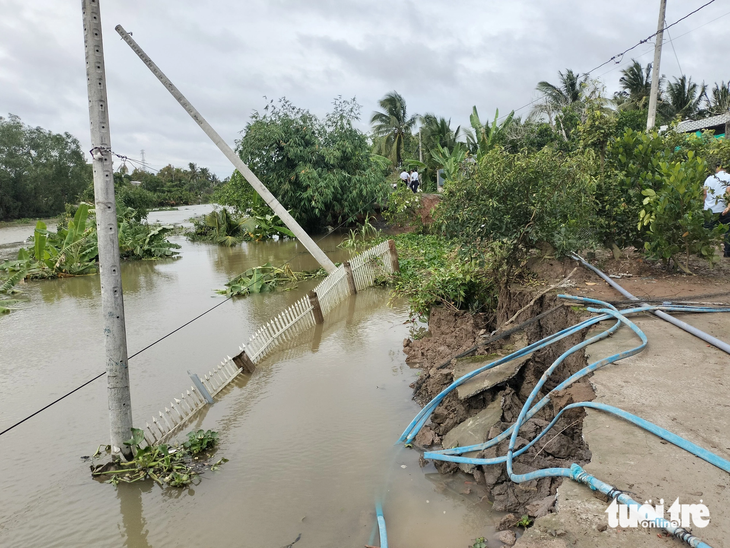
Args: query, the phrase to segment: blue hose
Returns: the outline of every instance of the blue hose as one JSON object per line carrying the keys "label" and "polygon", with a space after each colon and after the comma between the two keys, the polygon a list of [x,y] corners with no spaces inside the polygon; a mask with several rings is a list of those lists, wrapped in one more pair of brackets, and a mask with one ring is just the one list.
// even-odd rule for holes
{"label": "blue hose", "polygon": [[658,527],[664,529],[669,533],[679,539],[685,542],[694,548],[713,548],[693,535],[688,531],[663,518],[646,515],[643,515],[642,506],[632,499],[631,497],[589,474],[576,464],[572,464],[570,470],[570,475],[571,479],[589,486],[592,490],[601,492],[611,498],[614,498],[623,504],[637,509],[639,516],[653,522]]}
{"label": "blue hose", "polygon": [[[514,424],[492,440],[475,445],[425,453],[424,458],[436,460],[482,465],[505,463],[511,480],[518,483],[546,477],[568,477],[601,491],[627,505],[641,507],[624,493],[617,495],[615,489],[587,473],[575,463],[569,468],[553,468],[540,470],[526,474],[515,474],[513,470],[513,459],[528,450],[554,426],[562,414],[569,409],[584,407],[594,408],[614,414],[680,447],[725,471],[730,472],[730,462],[668,431],[641,418],[609,405],[591,402],[579,402],[565,407],[536,438],[518,451],[514,449],[519,430],[526,420],[532,417],[550,401],[550,393],[531,407],[539,392],[552,374],[569,355],[614,333],[621,324],[627,325],[637,335],[641,342],[638,346],[618,353],[588,365],[558,385],[553,391],[562,390],[577,380],[603,366],[641,352],[647,344],[646,335],[625,315],[643,312],[665,311],[688,312],[730,312],[728,308],[713,308],[676,305],[670,306],[651,306],[647,305],[620,311],[615,307],[601,301],[587,298],[559,295],[560,298],[586,303],[601,305],[600,309],[588,307],[588,311],[599,315],[562,330],[496,361],[490,363],[456,380],[427,404],[411,422],[401,436],[399,442],[409,443],[423,426],[437,406],[453,389],[482,372],[517,358],[525,356],[604,320],[615,319],[616,323],[602,332],[574,346],[562,354],[544,373],[531,392]],[[694,547],[711,548],[706,544],[683,529],[662,518],[655,518],[655,524]],[[510,438],[507,455],[489,459],[479,459],[457,456],[463,453],[482,450],[497,444],[508,437]]]}
{"label": "blue hose", "polygon": [[380,541],[380,548],[388,548],[387,534],[385,522],[383,514],[382,505],[380,501],[376,501],[376,513],[377,521],[379,529]]}

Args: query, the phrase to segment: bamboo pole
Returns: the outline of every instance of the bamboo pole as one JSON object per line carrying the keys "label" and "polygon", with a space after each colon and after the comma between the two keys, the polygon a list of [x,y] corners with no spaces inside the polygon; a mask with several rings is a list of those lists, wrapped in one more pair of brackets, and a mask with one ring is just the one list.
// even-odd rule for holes
{"label": "bamboo pole", "polygon": [[249,168],[194,107],[146,54],[131,36],[125,31],[121,25],[117,25],[115,29],[122,38],[131,48],[172,95],[215,144],[256,191],[294,234],[297,238],[328,273],[333,273],[337,269],[334,264]]}
{"label": "bamboo pole", "polygon": [[124,446],[124,441],[131,438],[132,416],[124,310],[112,161],[100,8],[98,0],[82,0],[82,5],[91,139],[95,205],[98,242],[101,288],[102,311],[104,327],[108,400],[112,451],[117,454],[121,452],[128,460],[133,457],[131,446]]}

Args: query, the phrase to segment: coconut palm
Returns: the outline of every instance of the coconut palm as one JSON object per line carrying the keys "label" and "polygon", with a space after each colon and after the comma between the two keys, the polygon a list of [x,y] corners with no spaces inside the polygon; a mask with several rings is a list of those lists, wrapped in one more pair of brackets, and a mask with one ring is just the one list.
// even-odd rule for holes
{"label": "coconut palm", "polygon": [[674,78],[675,81],[668,84],[663,97],[662,114],[668,118],[673,118],[679,114],[683,119],[695,117],[700,109],[700,108],[706,92],[706,84],[698,84],[692,81],[691,77],[683,75],[679,78]]}
{"label": "coconut palm", "polygon": [[730,81],[726,84],[724,81],[719,84],[715,83],[711,91],[711,95],[706,97],[709,106],[708,110],[710,114],[715,115],[726,113],[730,110]]}
{"label": "coconut palm", "polygon": [[459,126],[453,131],[450,126],[452,120],[441,117],[437,117],[433,114],[428,113],[420,117],[421,125],[421,131],[423,146],[427,151],[433,149],[438,145],[453,150],[461,133],[461,127]]}
{"label": "coconut palm", "polygon": [[396,166],[400,166],[405,137],[410,134],[418,119],[417,115],[408,116],[406,102],[404,98],[394,90],[386,95],[378,102],[383,111],[375,111],[372,115],[370,120],[380,153],[388,157],[395,162]]}
{"label": "coconut palm", "polygon": [[623,91],[619,92],[626,100],[623,104],[625,108],[637,108],[641,109],[646,107],[651,91],[651,73],[652,65],[650,62],[645,68],[637,61],[632,59],[632,64],[621,71],[622,75],[618,81]]}
{"label": "coconut palm", "polygon": [[588,80],[588,75],[581,76],[575,73],[570,69],[566,69],[565,73],[559,72],[560,85],[555,85],[543,80],[537,84],[536,89],[545,95],[546,100],[555,110],[559,110],[574,103],[582,101],[584,94],[584,89]]}
{"label": "coconut palm", "polygon": [[588,75],[575,74],[571,69],[566,69],[565,73],[559,72],[560,83],[555,85],[543,80],[537,84],[536,89],[544,95],[543,100],[533,107],[531,114],[532,119],[540,119],[546,115],[551,126],[555,128],[556,122],[564,139],[567,140],[567,132],[562,119],[565,108],[582,104],[588,81]]}

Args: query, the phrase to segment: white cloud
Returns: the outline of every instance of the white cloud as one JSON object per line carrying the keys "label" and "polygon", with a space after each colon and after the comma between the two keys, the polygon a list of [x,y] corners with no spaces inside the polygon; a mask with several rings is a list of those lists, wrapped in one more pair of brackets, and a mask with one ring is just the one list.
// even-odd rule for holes
{"label": "white cloud", "polygon": [[[294,104],[324,115],[335,96],[356,97],[363,106],[363,128],[382,95],[395,89],[406,98],[410,112],[431,112],[452,119],[454,126],[467,124],[472,105],[477,105],[483,118],[490,118],[497,107],[504,114],[533,100],[538,80],[557,81],[557,70],[587,71],[656,30],[658,2],[519,1],[465,0],[458,2],[391,0],[252,0],[245,2],[226,0],[204,4],[198,1],[148,2],[141,0],[101,0],[113,149],[135,158],[143,147],[150,165],[198,163],[224,176],[232,171],[227,161],[115,33],[114,25],[122,24],[170,78],[231,145],[253,110],[262,108],[266,98],[288,97]],[[29,124],[72,133],[88,148],[89,136],[80,2],[53,0],[0,0],[0,114],[15,113]],[[697,81],[713,82],[728,79],[723,31],[728,18],[721,4],[716,2],[671,30],[682,69]],[[626,54],[622,65],[607,65],[594,73],[603,77],[609,92],[616,90],[620,68],[636,56],[643,64],[652,61],[651,43]],[[703,4],[702,0],[668,4],[667,22],[671,22]],[[665,47],[661,72],[670,77],[680,74],[672,48]]]}

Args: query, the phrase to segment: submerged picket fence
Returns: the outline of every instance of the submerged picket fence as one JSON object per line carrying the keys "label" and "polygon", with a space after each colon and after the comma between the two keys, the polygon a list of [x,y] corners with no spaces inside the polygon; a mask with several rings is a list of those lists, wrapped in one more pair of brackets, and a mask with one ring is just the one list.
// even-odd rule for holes
{"label": "submerged picket fence", "polygon": [[376,280],[399,270],[397,254],[393,240],[387,240],[369,249],[341,265],[306,296],[297,301],[252,334],[248,342],[241,345],[235,358],[228,356],[216,367],[201,378],[191,374],[194,384],[178,398],[174,398],[150,423],[146,423],[145,438],[148,445],[163,443],[179,430],[196,412],[212,401],[212,397],[217,394],[243,371],[253,373],[256,364],[262,360],[280,344],[292,340],[304,331],[322,323],[335,307],[351,295],[373,285]]}

